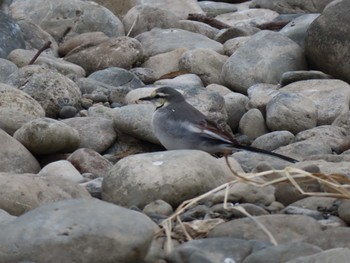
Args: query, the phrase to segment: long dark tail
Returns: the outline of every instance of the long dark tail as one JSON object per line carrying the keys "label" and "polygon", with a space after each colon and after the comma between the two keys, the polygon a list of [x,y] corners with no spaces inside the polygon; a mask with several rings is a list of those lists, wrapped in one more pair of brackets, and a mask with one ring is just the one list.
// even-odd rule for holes
{"label": "long dark tail", "polygon": [[249,146],[242,145],[238,144],[235,144],[234,147],[235,148],[249,151],[253,152],[260,153],[276,157],[292,163],[296,163],[299,162],[298,160],[285,156],[284,155],[273,152],[266,150],[261,149]]}

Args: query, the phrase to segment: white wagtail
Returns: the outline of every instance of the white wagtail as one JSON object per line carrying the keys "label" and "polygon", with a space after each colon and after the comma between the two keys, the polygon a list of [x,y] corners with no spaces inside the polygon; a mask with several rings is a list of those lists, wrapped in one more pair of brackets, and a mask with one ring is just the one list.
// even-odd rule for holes
{"label": "white wagtail", "polygon": [[219,153],[226,154],[231,151],[237,149],[245,150],[269,155],[294,163],[299,161],[292,158],[279,154],[265,150],[249,146],[242,145],[238,143],[232,134],[219,127],[215,122],[209,120],[198,110],[186,102],[182,94],[173,88],[167,87],[162,87],[155,90],[150,96],[141,98],[138,100],[146,101],[150,101],[154,103],[156,108],[152,118],[152,127],[155,134],[159,141],[167,150],[184,149],[195,149],[204,151],[212,154]]}

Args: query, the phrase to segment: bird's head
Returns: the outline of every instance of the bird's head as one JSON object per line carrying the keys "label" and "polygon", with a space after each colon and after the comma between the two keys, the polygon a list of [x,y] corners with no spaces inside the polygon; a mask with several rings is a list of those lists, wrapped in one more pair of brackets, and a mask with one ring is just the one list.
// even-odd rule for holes
{"label": "bird's head", "polygon": [[166,87],[161,87],[152,92],[153,93],[149,96],[141,98],[138,100],[145,101],[150,101],[154,103],[157,109],[168,105],[174,102],[182,101],[185,100],[182,94],[175,89],[174,88]]}

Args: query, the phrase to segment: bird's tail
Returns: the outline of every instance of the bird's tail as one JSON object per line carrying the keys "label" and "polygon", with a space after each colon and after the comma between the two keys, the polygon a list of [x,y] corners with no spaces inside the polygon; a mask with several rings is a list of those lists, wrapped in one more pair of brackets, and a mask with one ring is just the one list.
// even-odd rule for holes
{"label": "bird's tail", "polygon": [[296,163],[299,162],[298,160],[288,157],[284,155],[273,152],[266,150],[261,149],[250,146],[241,145],[237,144],[238,145],[234,145],[234,148],[238,149],[245,150],[258,153],[264,154],[279,158],[292,163]]}

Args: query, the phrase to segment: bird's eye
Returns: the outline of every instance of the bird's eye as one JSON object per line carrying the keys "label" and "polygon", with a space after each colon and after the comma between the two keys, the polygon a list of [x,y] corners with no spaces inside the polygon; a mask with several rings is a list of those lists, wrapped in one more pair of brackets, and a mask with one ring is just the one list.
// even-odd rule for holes
{"label": "bird's eye", "polygon": [[164,98],[164,96],[157,94],[154,96],[154,98],[159,99],[160,98]]}

